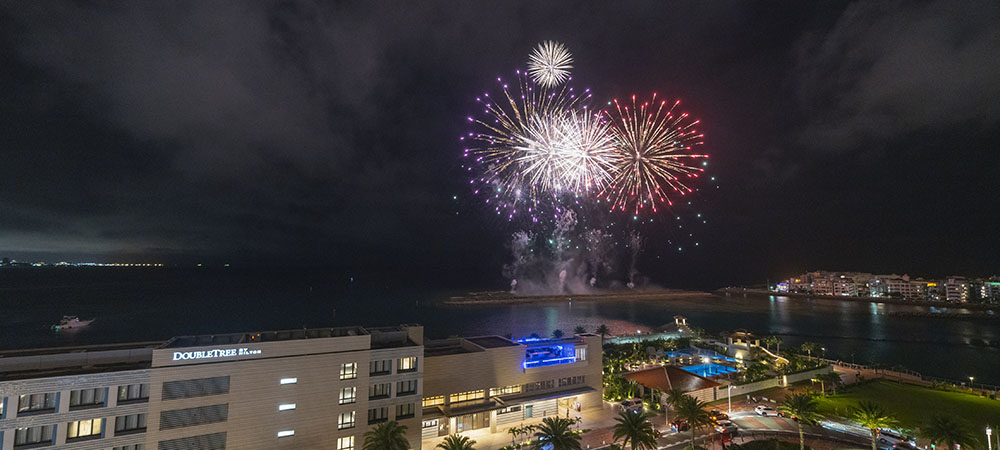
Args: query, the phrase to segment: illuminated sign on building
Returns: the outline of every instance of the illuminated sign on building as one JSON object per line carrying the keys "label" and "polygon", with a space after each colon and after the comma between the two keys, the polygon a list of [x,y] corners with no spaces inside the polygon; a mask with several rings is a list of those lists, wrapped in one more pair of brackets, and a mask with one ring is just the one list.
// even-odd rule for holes
{"label": "illuminated sign on building", "polygon": [[239,348],[233,349],[218,349],[202,351],[182,352],[173,352],[172,361],[188,360],[225,358],[241,356],[256,355],[261,354],[261,349]]}

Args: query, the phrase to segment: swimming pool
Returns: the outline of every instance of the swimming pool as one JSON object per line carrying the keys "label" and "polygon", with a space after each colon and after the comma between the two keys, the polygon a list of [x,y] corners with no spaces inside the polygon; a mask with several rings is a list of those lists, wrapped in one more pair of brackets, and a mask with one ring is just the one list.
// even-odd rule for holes
{"label": "swimming pool", "polygon": [[708,377],[715,375],[737,372],[737,369],[728,366],[712,363],[707,364],[702,364],[682,367],[682,369],[701,376]]}

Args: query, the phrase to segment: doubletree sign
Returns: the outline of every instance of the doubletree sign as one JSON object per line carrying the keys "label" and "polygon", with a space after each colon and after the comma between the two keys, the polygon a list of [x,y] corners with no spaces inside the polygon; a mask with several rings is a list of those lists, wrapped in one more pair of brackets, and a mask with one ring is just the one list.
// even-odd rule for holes
{"label": "doubletree sign", "polygon": [[261,349],[239,348],[234,349],[216,349],[203,351],[181,352],[173,352],[172,361],[206,359],[225,358],[262,354]]}

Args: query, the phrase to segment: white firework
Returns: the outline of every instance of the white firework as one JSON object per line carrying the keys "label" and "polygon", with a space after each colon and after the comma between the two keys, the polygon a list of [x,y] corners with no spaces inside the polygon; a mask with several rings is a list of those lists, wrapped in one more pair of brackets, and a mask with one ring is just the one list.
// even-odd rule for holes
{"label": "white firework", "polygon": [[559,85],[569,78],[569,69],[572,69],[573,58],[570,52],[563,44],[553,41],[544,41],[538,45],[529,57],[528,66],[528,71],[534,81],[541,86],[550,88]]}

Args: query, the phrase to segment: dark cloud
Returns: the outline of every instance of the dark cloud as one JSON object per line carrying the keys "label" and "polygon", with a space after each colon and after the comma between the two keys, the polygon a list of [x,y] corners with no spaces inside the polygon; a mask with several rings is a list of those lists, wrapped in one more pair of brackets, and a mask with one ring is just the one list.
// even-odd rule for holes
{"label": "dark cloud", "polygon": [[793,76],[797,81],[797,93],[803,111],[812,112],[808,125],[801,133],[799,143],[808,147],[840,152],[867,148],[872,141],[878,149],[888,140],[917,130],[941,128],[966,123],[977,128],[993,126],[1000,120],[1000,58],[996,57],[1000,44],[1000,4],[988,1],[953,2],[943,0],[928,2],[860,2],[849,5],[831,30],[809,34],[796,48],[798,60]]}
{"label": "dark cloud", "polygon": [[[204,258],[253,262],[262,258],[499,273],[503,241],[510,230],[490,219],[458,180],[458,136],[472,99],[497,76],[523,64],[530,47],[542,39],[561,39],[575,52],[577,82],[607,97],[653,92],[682,98],[692,113],[703,118],[714,174],[724,182],[719,192],[700,192],[693,207],[715,220],[699,231],[706,253],[683,261],[667,253],[677,232],[651,236],[651,256],[665,256],[659,270],[676,279],[699,271],[726,279],[757,277],[776,267],[816,264],[817,258],[786,261],[863,229],[861,222],[810,204],[835,205],[860,186],[907,201],[908,177],[938,151],[913,142],[951,142],[964,135],[963,147],[974,154],[995,144],[1000,93],[997,52],[1000,19],[996,2],[842,3],[625,2],[580,4],[565,2],[377,2],[343,3],[300,1],[246,2],[205,1],[104,3],[106,2],[0,2],[0,188],[0,252],[50,255],[56,258],[157,257],[186,262]],[[955,194],[990,192],[994,183],[977,169],[950,168],[972,181],[953,187]],[[859,178],[845,190],[837,177],[865,177],[865,167],[878,167],[888,186]],[[838,155],[853,155],[842,173],[825,170]],[[915,239],[926,239],[941,228],[930,226],[907,231]],[[904,154],[913,159],[907,174],[888,163]],[[974,220],[967,202],[958,202],[956,219]],[[772,249],[790,236],[803,242],[781,253]],[[708,254],[750,254],[720,265]],[[827,233],[826,241],[813,241],[798,228]],[[969,160],[986,167],[997,159],[979,155]]]}

